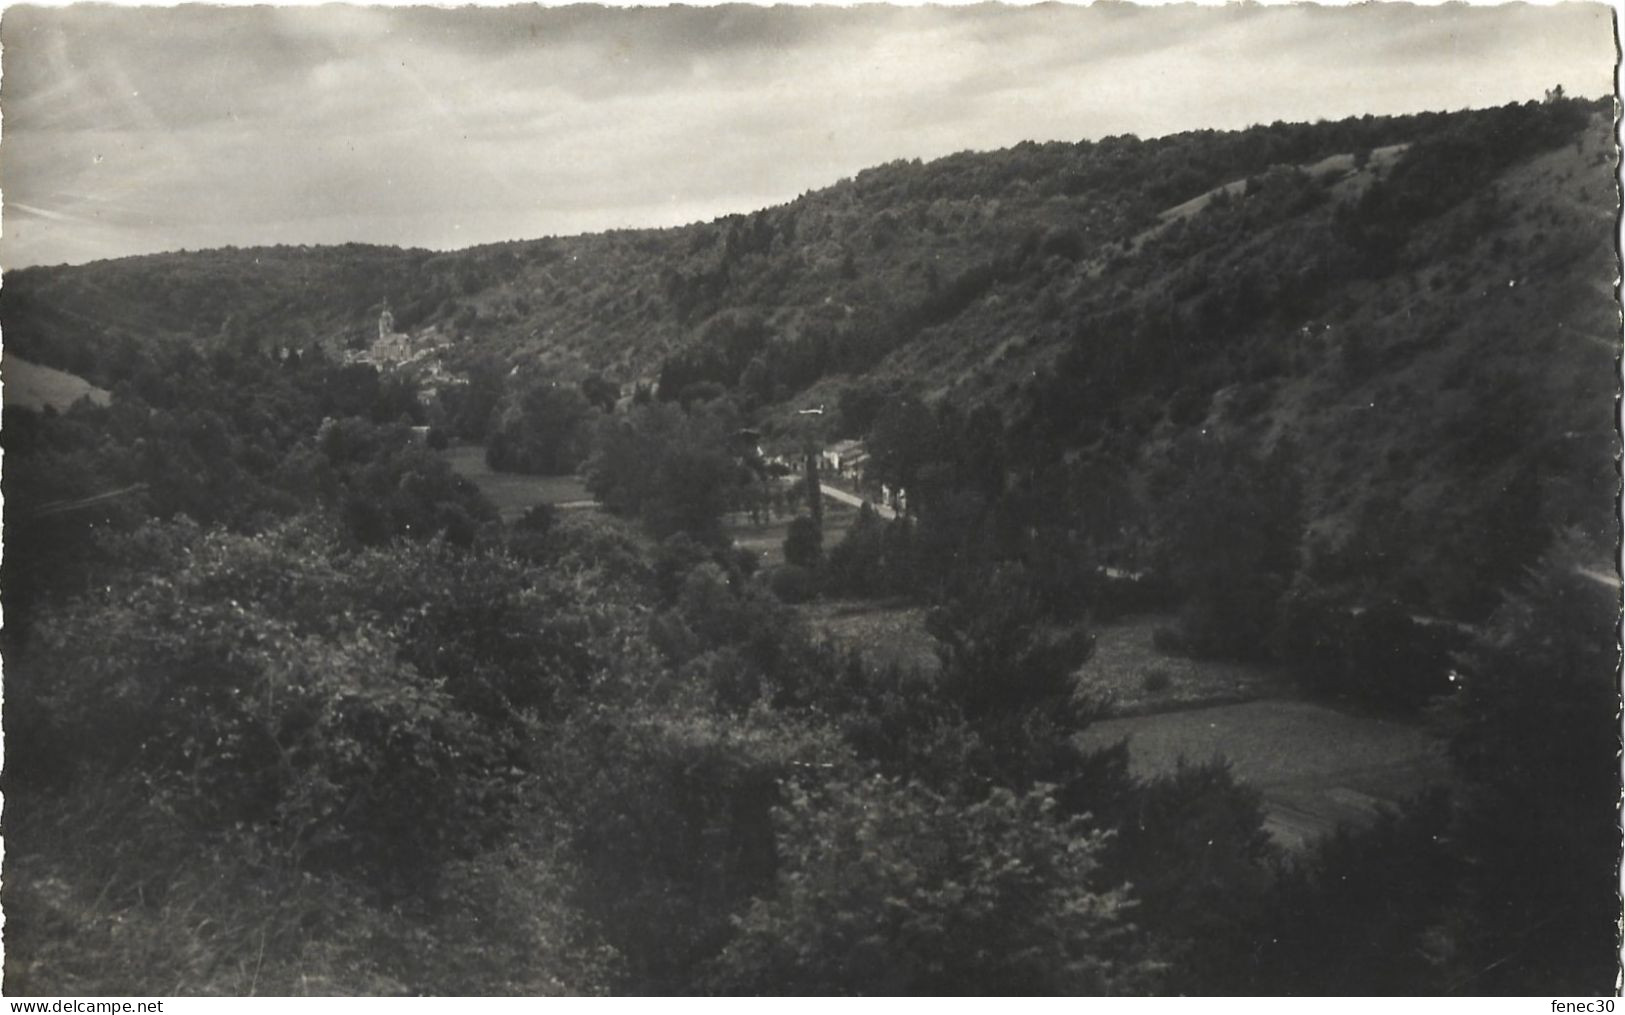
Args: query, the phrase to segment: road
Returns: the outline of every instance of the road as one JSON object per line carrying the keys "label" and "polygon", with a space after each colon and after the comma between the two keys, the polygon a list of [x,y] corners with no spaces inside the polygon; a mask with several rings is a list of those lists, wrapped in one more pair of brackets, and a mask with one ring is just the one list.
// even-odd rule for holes
{"label": "road", "polygon": [[897,514],[895,510],[885,504],[875,503],[848,492],[824,483],[820,483],[820,488],[823,495],[839,502],[855,507],[860,507],[867,502],[878,516],[888,520],[896,518]]}

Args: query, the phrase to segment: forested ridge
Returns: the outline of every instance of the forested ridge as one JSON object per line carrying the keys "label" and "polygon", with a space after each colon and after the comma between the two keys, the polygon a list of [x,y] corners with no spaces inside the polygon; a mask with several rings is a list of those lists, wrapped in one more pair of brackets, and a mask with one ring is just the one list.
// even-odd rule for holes
{"label": "forested ridge", "polygon": [[[0,301],[7,353],[78,374],[112,393],[111,404],[5,413],[6,989],[13,993],[1588,993],[1612,990],[1617,962],[1615,459],[1615,157],[1608,108],[1563,97],[1497,109],[1042,145],[882,166],[777,208],[676,229],[535,240],[443,253],[360,246],[203,251],[8,272]],[[1075,682],[1103,621],[1148,609],[1169,617],[1157,640],[1169,654],[1266,663],[1291,674],[1301,695],[1432,727],[1449,743],[1454,782],[1293,855],[1269,839],[1259,794],[1216,762],[1136,778],[1123,745],[1086,749],[1077,735],[1112,708]],[[908,491],[896,520],[862,510],[841,539],[827,538],[815,493],[772,566],[733,542],[730,527],[794,485],[762,455],[793,460],[845,438],[864,441],[865,482]],[[881,664],[813,635],[796,606],[816,597],[918,603],[939,656],[931,669]],[[512,524],[438,452],[451,442],[479,443],[495,469],[582,474],[603,512],[532,509]],[[400,331],[440,336],[452,385],[358,361],[387,305]]]}

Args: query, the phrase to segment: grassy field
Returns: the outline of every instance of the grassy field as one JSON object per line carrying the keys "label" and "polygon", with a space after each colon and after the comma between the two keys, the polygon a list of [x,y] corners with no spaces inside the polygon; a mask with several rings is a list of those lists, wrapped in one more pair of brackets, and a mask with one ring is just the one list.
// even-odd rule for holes
{"label": "grassy field", "polygon": [[[1264,793],[1268,831],[1286,848],[1295,850],[1341,822],[1367,820],[1378,808],[1449,778],[1441,741],[1423,727],[1344,712],[1288,697],[1290,690],[1280,673],[1260,667],[1186,659],[1162,654],[1153,645],[1154,630],[1170,618],[1141,615],[1098,627],[1095,653],[1078,674],[1080,686],[1112,696],[1117,717],[1091,726],[1081,737],[1095,747],[1128,738],[1133,772],[1144,777],[1171,770],[1181,756],[1196,762],[1219,756],[1229,759],[1237,777]],[[935,640],[924,629],[925,608],[917,605],[837,601],[808,604],[799,610],[816,632],[859,650],[874,663],[936,668]],[[479,446],[463,446],[443,453],[452,467],[478,484],[509,521],[538,502],[577,503],[591,499],[579,478],[519,476],[491,471]],[[739,515],[728,528],[739,546],[761,553],[763,565],[780,564],[789,516],[758,526]],[[842,539],[856,512],[826,500],[825,546]]]}
{"label": "grassy field", "polygon": [[1097,628],[1095,652],[1077,675],[1082,689],[1111,698],[1114,714],[1121,716],[1236,702],[1291,693],[1284,676],[1272,669],[1251,665],[1192,659],[1163,654],[1152,643],[1157,627],[1173,623],[1172,617],[1146,615],[1123,618]]}
{"label": "grassy field", "polygon": [[[1077,676],[1080,689],[1110,698],[1115,716],[1137,715],[1293,695],[1292,688],[1280,672],[1259,666],[1191,659],[1162,654],[1152,643],[1156,628],[1172,620],[1158,615],[1126,618],[1095,628],[1096,648]],[[881,661],[936,667],[935,640],[924,630],[925,607],[852,601],[810,603],[801,608],[803,615],[818,630]],[[774,546],[775,560],[783,558],[778,546]]]}
{"label": "grassy field", "polygon": [[1132,773],[1143,778],[1173,770],[1181,756],[1194,763],[1222,756],[1230,761],[1235,775],[1263,792],[1267,815],[1266,828],[1280,845],[1294,851],[1341,822],[1358,823],[1369,819],[1381,806],[1394,804],[1428,786],[1448,783],[1450,774],[1442,739],[1422,725],[1347,713],[1312,702],[1273,699],[1238,704],[1113,719],[1093,724],[1080,737],[1088,746],[1102,746],[1128,739]]}
{"label": "grassy field", "polygon": [[[758,554],[762,567],[784,564],[782,545],[794,516],[785,514],[760,525],[753,523],[744,513],[729,516],[725,523],[726,532],[738,546]],[[824,546],[826,550],[842,540],[856,516],[856,510],[826,498],[824,502]]]}
{"label": "grassy field", "polygon": [[513,522],[538,503],[551,503],[557,505],[586,506],[593,499],[581,478],[574,476],[533,476],[493,471],[486,463],[482,445],[461,445],[445,450],[442,455],[455,471],[474,482],[485,496],[497,507],[504,522]]}
{"label": "grassy field", "polygon": [[[1080,737],[1087,746],[1103,746],[1128,739],[1133,773],[1142,778],[1173,770],[1181,756],[1194,763],[1224,756],[1238,778],[1261,790],[1266,805],[1266,828],[1280,845],[1294,852],[1341,822],[1358,823],[1428,786],[1448,783],[1449,771],[1442,739],[1420,724],[1344,712],[1325,705],[1296,699],[1291,685],[1279,672],[1264,667],[1187,659],[1161,654],[1151,642],[1156,628],[1172,618],[1141,615],[1098,627],[1095,653],[1078,674],[1080,687],[1112,696],[1116,717],[1093,724]],[[835,601],[807,604],[798,609],[813,629],[834,641],[859,650],[873,663],[936,668],[935,640],[924,630],[925,607],[908,604]]]}
{"label": "grassy field", "polygon": [[936,654],[936,640],[925,631],[924,621],[927,608],[916,605],[889,605],[858,601],[837,600],[805,604],[798,610],[813,630],[846,647],[858,649],[871,664],[882,666],[896,664],[934,672],[940,663]]}
{"label": "grassy field", "polygon": [[111,396],[108,391],[95,386],[73,374],[29,362],[9,354],[4,357],[3,369],[4,399],[7,404],[33,410],[41,410],[47,407],[63,412],[82,398],[88,398],[96,405],[108,405]]}

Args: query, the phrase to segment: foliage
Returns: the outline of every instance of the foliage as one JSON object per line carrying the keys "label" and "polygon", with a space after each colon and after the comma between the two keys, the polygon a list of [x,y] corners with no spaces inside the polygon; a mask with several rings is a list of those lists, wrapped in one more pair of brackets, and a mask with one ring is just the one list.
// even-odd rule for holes
{"label": "foliage", "polygon": [[[1223,761],[1196,765],[1181,762],[1176,769],[1139,787],[1103,857],[1107,872],[1127,882],[1140,904],[1136,917],[1143,925],[1157,928],[1157,956],[1167,965],[1165,989],[1182,994],[1250,993],[1255,984],[1247,976],[1254,957],[1256,927],[1267,908],[1276,848],[1263,828],[1264,810],[1260,792],[1235,782]],[[1270,993],[1280,988],[1259,982],[1255,989]]]}
{"label": "foliage", "polygon": [[688,413],[674,405],[634,406],[627,415],[602,418],[595,433],[592,454],[585,467],[588,487],[607,508],[618,513],[641,517],[659,538],[683,532],[705,544],[721,540],[720,522],[734,489],[749,481],[749,474],[729,452],[724,420],[714,416]]}
{"label": "foliage", "polygon": [[1398,811],[1384,811],[1368,829],[1339,828],[1281,874],[1238,968],[1224,982],[1240,992],[1266,991],[1302,995],[1409,995],[1459,992],[1464,985],[1451,979],[1453,911],[1463,868],[1450,843],[1448,798],[1436,793],[1409,802]]}
{"label": "foliage", "polygon": [[1389,268],[1412,230],[1420,223],[1441,213],[1481,187],[1505,166],[1536,153],[1565,144],[1586,125],[1584,104],[1563,98],[1550,104],[1531,102],[1472,112],[1419,139],[1385,178],[1362,194],[1359,203],[1339,218],[1339,224],[1363,256],[1370,271]]}
{"label": "foliage", "polygon": [[1618,591],[1580,571],[1586,559],[1571,538],[1560,544],[1505,603],[1464,659],[1465,681],[1449,710],[1456,727],[1451,753],[1467,785],[1457,837],[1465,861],[1467,979],[1458,988],[1472,992],[1583,991],[1608,989],[1617,971],[1618,868]]}
{"label": "foliage", "polygon": [[1447,623],[1420,621],[1392,600],[1358,609],[1312,591],[1299,588],[1292,590],[1281,604],[1277,652],[1294,670],[1300,682],[1313,693],[1350,698],[1388,711],[1415,712],[1428,702],[1451,692],[1452,653],[1466,646],[1462,631]]}
{"label": "foliage", "polygon": [[[92,779],[99,770],[133,769],[148,779],[151,806],[174,811],[204,830],[255,828],[280,858],[297,868],[342,871],[382,890],[397,891],[432,880],[441,863],[470,853],[500,822],[512,789],[499,764],[508,748],[500,730],[482,731],[439,684],[396,656],[384,631],[367,624],[327,637],[301,630],[289,617],[261,612],[265,603],[206,595],[216,569],[232,569],[232,547],[215,544],[176,574],[158,575],[42,624],[38,636],[41,661],[27,667],[14,686],[24,714],[48,719],[42,735],[85,737],[96,748],[76,752],[71,767]],[[37,742],[30,759],[41,764],[57,752]]]}
{"label": "foliage", "polygon": [[804,516],[799,516],[790,522],[784,542],[784,557],[789,564],[811,569],[817,568],[822,560],[822,529],[815,519]]}
{"label": "foliage", "polygon": [[[356,247],[205,252],[8,273],[0,307],[12,348],[108,387],[112,404],[6,416],[7,985],[43,993],[323,993],[1415,991],[1599,992],[1613,986],[1617,601],[1575,547],[1613,543],[1610,353],[1580,338],[1614,328],[1608,230],[1587,219],[1613,149],[1575,131],[1599,106],[1530,107],[1043,145],[880,167],[776,209],[675,229],[513,243],[444,254]],[[1199,653],[1284,656],[1336,693],[1407,711],[1434,697],[1455,729],[1460,803],[1431,799],[1280,861],[1263,833],[1260,797],[1211,764],[1136,783],[1124,744],[1089,752],[1076,736],[1103,708],[1074,690],[1094,619],[1174,599],[1185,609],[1168,642]],[[905,518],[859,512],[845,540],[816,554],[801,523],[792,563],[757,578],[722,523],[770,494],[755,444],[808,451],[800,408],[829,407],[823,435],[867,436],[871,482],[907,490]],[[818,594],[913,597],[943,649],[936,669],[878,668],[819,642],[787,604]],[[502,466],[553,472],[581,463],[608,513],[533,510],[509,527],[406,426],[487,444]],[[386,295],[403,329],[437,329],[466,380],[425,399],[408,375],[333,358],[366,342]],[[1563,524],[1582,527],[1489,622],[1440,692],[1460,620],[1482,621]]]}
{"label": "foliage", "polygon": [[1234,444],[1206,441],[1192,443],[1180,483],[1163,505],[1168,544],[1166,570],[1185,598],[1179,630],[1184,647],[1195,654],[1243,658],[1266,655],[1279,601],[1297,570],[1303,522],[1302,494],[1291,450],[1280,447],[1267,457],[1257,456]]}
{"label": "foliage", "polygon": [[486,450],[487,461],[493,469],[545,475],[571,474],[583,462],[585,431],[594,408],[581,390],[542,378],[533,378],[524,385],[515,387],[497,406]]}
{"label": "foliage", "polygon": [[841,541],[829,549],[824,572],[825,580],[835,594],[862,598],[909,593],[919,588],[919,568],[915,559],[913,523],[904,517],[886,522],[867,504],[863,504]]}
{"label": "foliage", "polygon": [[1041,788],[1021,795],[1001,790],[976,803],[959,804],[915,784],[872,777],[827,784],[817,792],[790,785],[784,805],[775,810],[776,840],[784,862],[772,894],[754,901],[739,921],[739,934],[710,968],[710,986],[725,993],[866,994],[1090,994],[1138,992],[1153,984],[1154,967],[1144,957],[1128,923],[1129,899],[1123,889],[1094,889],[1103,837],[1057,812],[1053,798]]}
{"label": "foliage", "polygon": [[818,591],[818,580],[815,574],[803,565],[787,564],[771,570],[768,575],[769,585],[775,595],[782,601],[788,604],[804,603],[816,598]]}
{"label": "foliage", "polygon": [[777,862],[769,811],[779,798],[779,782],[796,768],[839,757],[826,742],[791,724],[761,713],[727,721],[677,708],[658,715],[635,709],[622,712],[600,710],[535,746],[538,767],[552,773],[551,783],[561,791],[558,804],[583,867],[574,898],[603,930],[605,940],[623,956],[631,984],[640,992],[668,993],[693,988],[697,965],[717,953],[732,934],[728,915],[771,884]]}
{"label": "foliage", "polygon": [[943,643],[941,689],[972,721],[1035,708],[1053,709],[1069,718],[1075,714],[1072,674],[1093,652],[1093,637],[1086,630],[1043,623],[1044,606],[1019,566],[1000,566],[928,618],[928,629]]}

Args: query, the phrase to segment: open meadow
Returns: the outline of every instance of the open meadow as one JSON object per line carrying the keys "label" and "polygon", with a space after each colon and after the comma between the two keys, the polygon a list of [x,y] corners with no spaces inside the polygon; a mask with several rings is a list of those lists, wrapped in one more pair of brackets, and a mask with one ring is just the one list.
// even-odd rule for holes
{"label": "open meadow", "polygon": [[1267,698],[1249,702],[1097,721],[1080,735],[1082,744],[1100,748],[1127,739],[1132,774],[1145,779],[1174,771],[1181,759],[1196,764],[1221,757],[1229,761],[1237,781],[1253,786],[1264,795],[1265,827],[1280,846],[1296,852],[1340,823],[1363,824],[1385,806],[1393,806],[1428,787],[1446,785],[1450,776],[1443,740],[1422,724],[1349,713],[1316,702]]}
{"label": "open meadow", "polygon": [[496,506],[504,522],[512,522],[541,502],[567,508],[592,506],[594,499],[579,476],[538,476],[494,471],[486,462],[484,446],[470,444],[452,447],[442,452],[444,458],[458,474],[474,482],[484,496]]}
{"label": "open meadow", "polygon": [[869,664],[879,666],[896,665],[935,673],[938,669],[937,642],[925,629],[926,607],[905,602],[896,604],[843,600],[825,600],[801,605],[798,612],[814,632],[831,641],[860,652]]}
{"label": "open meadow", "polygon": [[[738,547],[756,553],[763,568],[784,564],[783,543],[795,514],[778,515],[760,524],[753,522],[746,513],[735,513],[727,517],[724,529]],[[855,509],[826,497],[824,503],[823,534],[825,550],[843,540],[857,513]]]}
{"label": "open meadow", "polygon": [[[1101,748],[1127,739],[1132,774],[1146,779],[1174,771],[1181,759],[1196,764],[1222,757],[1230,763],[1235,778],[1263,793],[1267,832],[1284,848],[1297,852],[1341,823],[1357,825],[1429,787],[1446,785],[1451,777],[1442,739],[1421,722],[1363,714],[1297,698],[1295,689],[1280,670],[1256,665],[1192,659],[1162,652],[1153,645],[1154,632],[1172,619],[1158,614],[1125,617],[1097,628],[1094,654],[1076,674],[1080,691],[1109,697],[1113,716],[1090,725],[1080,736],[1080,744]],[[937,670],[936,643],[925,627],[926,608],[909,604],[824,601],[800,606],[801,615],[821,636],[861,651],[869,663]]]}
{"label": "open meadow", "polygon": [[110,393],[71,373],[27,361],[13,354],[6,354],[3,372],[5,401],[7,405],[35,410],[48,408],[62,413],[81,399],[88,399],[96,405],[107,405],[110,400]]}

